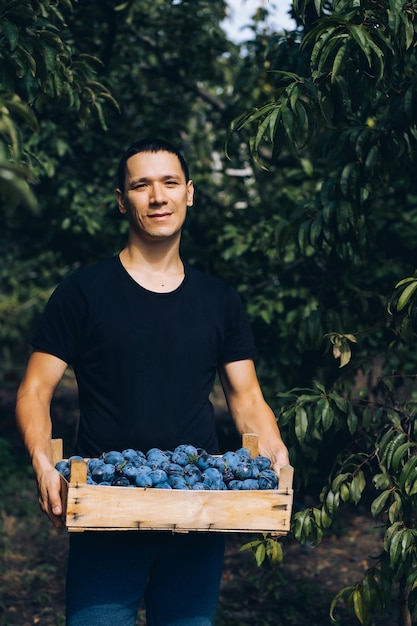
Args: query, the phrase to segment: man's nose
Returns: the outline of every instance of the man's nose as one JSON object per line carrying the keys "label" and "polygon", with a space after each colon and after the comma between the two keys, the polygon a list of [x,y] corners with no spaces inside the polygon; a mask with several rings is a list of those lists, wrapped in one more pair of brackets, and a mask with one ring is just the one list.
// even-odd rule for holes
{"label": "man's nose", "polygon": [[151,191],[151,195],[150,199],[152,203],[159,204],[163,204],[166,200],[163,185],[159,183],[154,183],[152,186]]}

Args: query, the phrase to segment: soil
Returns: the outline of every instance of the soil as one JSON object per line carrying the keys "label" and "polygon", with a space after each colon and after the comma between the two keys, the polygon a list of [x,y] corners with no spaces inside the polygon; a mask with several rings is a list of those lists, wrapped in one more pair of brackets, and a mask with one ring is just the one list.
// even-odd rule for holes
{"label": "soil", "polygon": [[[275,567],[258,568],[251,550],[240,550],[243,545],[257,536],[236,533],[228,535],[225,564],[220,594],[217,626],[330,626],[329,608],[333,597],[341,588],[358,582],[382,548],[382,532],[371,518],[367,509],[345,509],[334,530],[328,532],[319,546],[301,545],[289,535],[280,539],[284,554],[283,562]],[[0,524],[2,528],[0,574],[0,626],[64,626],[64,584],[68,537],[66,530],[56,530],[41,513],[36,504],[36,488],[32,478],[26,478],[21,489],[7,495],[9,501],[0,503]],[[0,395],[0,436],[13,441],[17,455],[25,455],[11,418],[9,402]],[[55,408],[59,434],[71,430],[74,420],[74,399],[65,394],[62,401],[58,400]],[[233,449],[236,434],[226,416],[219,415],[219,425],[225,449]],[[339,602],[335,612],[337,626],[352,626],[359,623],[355,618],[347,615],[343,602]],[[390,614],[375,618],[373,622],[374,626],[392,626],[398,622],[395,602]],[[144,612],[140,610],[137,626],[145,626]],[[22,471],[26,477],[32,476],[27,461]],[[296,499],[295,508],[306,505]]]}

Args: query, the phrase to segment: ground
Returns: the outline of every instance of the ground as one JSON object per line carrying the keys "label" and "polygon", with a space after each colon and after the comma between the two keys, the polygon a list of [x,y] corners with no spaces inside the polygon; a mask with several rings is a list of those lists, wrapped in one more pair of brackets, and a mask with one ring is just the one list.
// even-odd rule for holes
{"label": "ground", "polygon": [[[250,551],[241,551],[241,546],[255,536],[236,534],[229,536],[219,604],[218,624],[222,626],[273,626],[290,625],[323,626],[331,623],[328,614],[331,599],[340,588],[357,582],[381,547],[381,535],[367,515],[349,512],[344,522],[345,527],[342,534],[330,533],[317,548],[302,546],[290,538],[283,538],[284,561],[278,568],[266,570],[258,568]],[[3,560],[0,576],[1,599],[0,622],[2,626],[30,626],[37,624],[44,626],[64,626],[64,567],[67,549],[68,533],[53,528],[41,514],[18,518],[10,514],[3,516]],[[341,604],[337,616],[339,626],[358,624],[354,618],[347,618]],[[391,626],[397,621],[392,616],[374,622],[381,626]],[[141,611],[137,624],[142,626],[145,622]],[[35,498],[34,491],[25,495]]]}
{"label": "ground", "polygon": [[[250,550],[241,550],[242,545],[259,536],[234,533],[229,535],[219,603],[217,626],[330,626],[329,607],[334,594],[344,586],[356,584],[382,547],[382,533],[365,508],[349,508],[344,511],[335,528],[328,532],[318,547],[302,546],[289,535],[280,539],[284,553],[283,563],[275,567],[259,569]],[[56,530],[39,511],[36,501],[36,490],[32,474],[9,412],[0,410],[0,437],[10,442],[14,460],[19,457],[23,461],[13,467],[13,477],[2,488],[0,506],[0,523],[2,530],[0,544],[0,626],[64,626],[64,582],[68,535],[66,530]],[[63,433],[73,419],[73,403],[67,398],[60,405],[61,428]],[[353,626],[359,622],[345,613],[343,602],[336,609],[337,626]],[[394,604],[391,614],[374,620],[374,626],[392,626],[398,621]],[[226,447],[233,445],[233,433],[227,422],[221,425]],[[4,475],[4,467],[8,457],[0,448]],[[138,618],[138,626],[145,624],[142,610]],[[296,507],[304,504],[296,499]]]}

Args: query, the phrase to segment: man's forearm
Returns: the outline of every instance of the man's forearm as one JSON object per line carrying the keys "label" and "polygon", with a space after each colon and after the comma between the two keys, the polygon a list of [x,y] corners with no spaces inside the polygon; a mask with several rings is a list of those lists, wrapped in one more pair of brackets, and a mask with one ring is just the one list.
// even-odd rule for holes
{"label": "man's forearm", "polygon": [[49,404],[39,398],[37,394],[32,392],[20,391],[18,393],[16,405],[16,422],[26,448],[31,459],[34,469],[37,474],[52,464],[52,452],[51,447],[52,425],[49,410]]}

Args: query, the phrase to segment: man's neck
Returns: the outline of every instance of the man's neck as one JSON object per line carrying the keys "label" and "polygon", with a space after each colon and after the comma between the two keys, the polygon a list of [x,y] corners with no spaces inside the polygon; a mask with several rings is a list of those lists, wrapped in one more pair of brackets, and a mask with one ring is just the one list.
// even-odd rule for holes
{"label": "man's neck", "polygon": [[179,246],[166,245],[167,242],[153,242],[151,246],[143,245],[133,245],[130,241],[127,246],[121,252],[119,256],[121,262],[124,268],[135,281],[146,289],[160,293],[169,292],[175,290],[182,282],[184,278],[184,266],[179,253]]}

